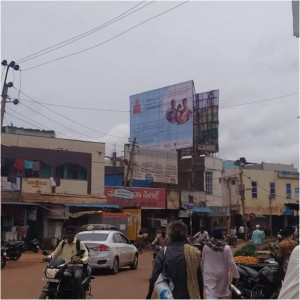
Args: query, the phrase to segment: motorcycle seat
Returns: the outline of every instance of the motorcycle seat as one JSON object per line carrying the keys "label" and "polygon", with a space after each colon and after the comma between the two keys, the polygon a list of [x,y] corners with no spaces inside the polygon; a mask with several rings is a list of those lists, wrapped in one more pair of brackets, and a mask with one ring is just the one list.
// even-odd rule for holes
{"label": "motorcycle seat", "polygon": [[17,246],[22,245],[25,243],[22,241],[9,241],[8,244],[8,246]]}
{"label": "motorcycle seat", "polygon": [[244,266],[240,266],[240,268],[246,272],[248,276],[254,279],[257,279],[259,275],[259,274],[260,273],[255,270],[249,267]]}

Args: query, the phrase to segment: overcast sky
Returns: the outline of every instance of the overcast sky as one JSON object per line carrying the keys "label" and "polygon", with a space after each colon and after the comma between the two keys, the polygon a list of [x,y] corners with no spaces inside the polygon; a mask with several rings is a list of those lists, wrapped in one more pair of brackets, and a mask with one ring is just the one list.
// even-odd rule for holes
{"label": "overcast sky", "polygon": [[[120,155],[129,136],[129,96],[135,94],[190,80],[194,81],[196,93],[220,89],[219,130],[219,158],[234,160],[242,156],[250,162],[268,162],[299,165],[299,39],[293,36],[292,1],[218,2],[191,1],[187,2],[163,1],[99,1],[85,2],[71,1],[63,2],[41,1],[1,2],[1,59],[18,61],[22,72],[9,70],[8,81],[14,81],[14,88],[10,88],[8,93],[11,99],[20,98],[20,104],[16,106],[7,102],[4,125],[48,130],[54,129],[58,137],[102,141],[106,143],[106,155],[110,156],[115,149]],[[77,41],[33,59],[21,60],[27,56],[61,43],[75,37]],[[2,67],[2,81],[6,70]],[[85,32],[91,33],[83,38]]]}

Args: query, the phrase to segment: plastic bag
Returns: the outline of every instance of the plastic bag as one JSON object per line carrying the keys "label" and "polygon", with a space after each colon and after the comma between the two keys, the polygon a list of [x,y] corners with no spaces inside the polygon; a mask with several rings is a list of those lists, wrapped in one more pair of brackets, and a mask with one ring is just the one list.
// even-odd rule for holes
{"label": "plastic bag", "polygon": [[165,276],[161,273],[155,283],[154,288],[154,293],[157,295],[158,299],[174,299],[172,292],[173,288],[174,290],[174,285],[171,279]]}

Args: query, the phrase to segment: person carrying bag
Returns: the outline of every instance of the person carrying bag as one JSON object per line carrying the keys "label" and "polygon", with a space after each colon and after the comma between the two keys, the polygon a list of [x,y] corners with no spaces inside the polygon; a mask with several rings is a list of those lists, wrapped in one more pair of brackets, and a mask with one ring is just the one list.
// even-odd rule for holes
{"label": "person carrying bag", "polygon": [[[200,299],[203,295],[203,283],[200,262],[200,251],[194,247],[186,244],[187,232],[187,227],[182,221],[174,221],[168,225],[168,235],[170,240],[166,246],[166,250],[161,249],[156,258],[152,273],[149,282],[149,290],[146,299],[151,299],[152,296],[161,299]],[[169,287],[169,288],[165,286],[165,292],[159,292],[157,287],[160,282],[165,282]]]}

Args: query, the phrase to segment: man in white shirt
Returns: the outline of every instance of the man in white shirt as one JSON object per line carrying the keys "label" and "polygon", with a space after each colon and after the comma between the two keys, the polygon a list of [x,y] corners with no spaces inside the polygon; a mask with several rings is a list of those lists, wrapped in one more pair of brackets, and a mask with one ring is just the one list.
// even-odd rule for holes
{"label": "man in white shirt", "polygon": [[240,239],[244,239],[244,235],[245,229],[242,225],[239,227],[239,237]]}
{"label": "man in white shirt", "polygon": [[200,242],[205,241],[209,239],[209,235],[207,231],[204,230],[204,227],[200,227],[200,231],[193,236],[194,240],[195,238],[197,242]]}
{"label": "man in white shirt", "polygon": [[300,298],[299,291],[299,246],[300,245],[296,246],[292,252],[290,257],[288,266],[282,286],[278,299],[298,299]]}

